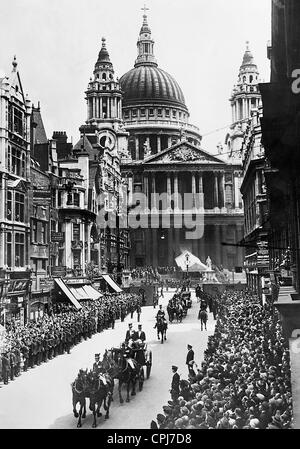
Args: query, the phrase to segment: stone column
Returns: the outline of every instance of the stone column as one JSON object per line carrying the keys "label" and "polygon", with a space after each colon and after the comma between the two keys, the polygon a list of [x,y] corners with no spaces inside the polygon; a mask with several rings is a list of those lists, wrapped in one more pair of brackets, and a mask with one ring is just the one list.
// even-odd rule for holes
{"label": "stone column", "polygon": [[178,173],[176,172],[174,172],[174,190],[175,202],[174,207],[177,212],[179,209],[179,202],[178,181]]}
{"label": "stone column", "polygon": [[171,210],[171,193],[172,195],[171,186],[171,177],[170,173],[167,173],[167,206],[168,210]]}
{"label": "stone column", "polygon": [[152,265],[155,267],[159,266],[158,265],[158,260],[157,235],[157,229],[152,229]]}
{"label": "stone column", "polygon": [[218,172],[214,172],[214,204],[215,208],[217,208],[219,207],[219,203],[218,186]]}
{"label": "stone column", "polygon": [[199,185],[199,205],[200,209],[204,209],[204,198],[203,181],[203,173],[201,172],[199,172],[199,181],[198,179]]}
{"label": "stone column", "polygon": [[145,172],[143,181],[144,183],[144,187],[143,192],[145,196],[145,209],[148,209],[149,207],[149,197],[148,180],[148,173],[146,173]]}
{"label": "stone column", "polygon": [[138,136],[135,136],[135,159],[138,160],[139,160],[139,140]]}
{"label": "stone column", "polygon": [[133,186],[133,179],[132,175],[129,175],[128,180],[128,204],[129,206],[132,205]]}
{"label": "stone column", "polygon": [[195,172],[192,172],[192,208],[194,209],[196,205],[196,197],[195,199],[196,191],[196,177]]}
{"label": "stone column", "polygon": [[100,110],[99,117],[102,118],[103,118],[103,100],[101,96],[100,99]]}
{"label": "stone column", "polygon": [[219,183],[220,199],[220,207],[223,208],[225,207],[225,175],[223,171],[219,179]]}
{"label": "stone column", "polygon": [[151,176],[152,178],[151,199],[151,208],[153,211],[157,210],[156,203],[156,185],[155,172],[152,172]]}
{"label": "stone column", "polygon": [[234,174],[234,200],[235,208],[238,209],[239,207],[239,196],[240,194],[239,189],[239,185],[238,178],[237,174]]}
{"label": "stone column", "polygon": [[159,136],[157,136],[157,151],[158,153],[161,152],[161,137]]}

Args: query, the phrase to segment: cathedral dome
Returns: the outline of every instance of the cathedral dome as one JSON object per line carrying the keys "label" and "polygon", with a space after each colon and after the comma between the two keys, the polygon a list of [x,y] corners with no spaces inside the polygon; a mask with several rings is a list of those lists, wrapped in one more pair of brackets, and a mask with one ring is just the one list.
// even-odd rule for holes
{"label": "cathedral dome", "polygon": [[144,65],[140,64],[125,74],[120,79],[120,84],[124,94],[123,105],[125,106],[137,102],[149,103],[147,102],[175,105],[186,109],[185,100],[181,88],[173,77],[162,69],[158,68],[156,64],[147,64],[146,61]]}

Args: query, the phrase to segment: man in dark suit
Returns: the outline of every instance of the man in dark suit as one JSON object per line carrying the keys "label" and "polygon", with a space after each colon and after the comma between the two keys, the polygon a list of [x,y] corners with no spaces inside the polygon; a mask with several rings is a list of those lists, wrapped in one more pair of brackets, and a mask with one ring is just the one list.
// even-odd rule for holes
{"label": "man in dark suit", "polygon": [[136,340],[136,332],[134,331],[132,323],[129,323],[128,328],[129,326],[129,328],[126,333],[125,340],[127,343],[130,339],[135,340]]}
{"label": "man in dark suit", "polygon": [[137,338],[138,339],[142,341],[143,343],[146,339],[146,336],[144,331],[142,330],[142,326],[140,323],[138,326],[138,330],[136,334]]}
{"label": "man in dark suit", "polygon": [[93,371],[94,371],[98,374],[100,372],[102,368],[102,364],[100,360],[100,354],[98,353],[99,354],[95,354],[95,361],[93,365]]}
{"label": "man in dark suit", "polygon": [[189,375],[194,376],[195,376],[195,373],[193,369],[194,359],[194,352],[191,345],[188,344],[187,346],[188,352],[186,358],[186,364],[188,367]]}
{"label": "man in dark suit", "polygon": [[172,380],[170,394],[171,392],[171,397],[173,402],[177,402],[179,395],[179,391],[180,377],[178,373],[177,374],[178,367],[173,365],[172,368],[173,376]]}

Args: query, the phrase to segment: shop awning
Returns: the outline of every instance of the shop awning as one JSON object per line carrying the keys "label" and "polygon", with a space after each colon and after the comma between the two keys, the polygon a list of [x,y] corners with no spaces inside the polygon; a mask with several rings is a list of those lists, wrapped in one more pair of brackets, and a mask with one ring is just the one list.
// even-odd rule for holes
{"label": "shop awning", "polygon": [[83,286],[77,287],[72,286],[68,286],[68,287],[73,295],[78,301],[85,300],[89,300],[90,298],[86,291],[84,290]]}
{"label": "shop awning", "polygon": [[78,310],[80,310],[82,307],[79,303],[76,298],[70,290],[69,288],[64,282],[61,278],[54,278],[55,283],[56,283],[61,290],[68,298],[76,308]]}
{"label": "shop awning", "polygon": [[100,292],[90,285],[84,285],[83,288],[87,294],[88,294],[90,299],[95,300],[96,300],[102,297],[103,296]]}
{"label": "shop awning", "polygon": [[111,278],[109,275],[103,275],[103,278],[115,292],[119,293],[123,291]]}

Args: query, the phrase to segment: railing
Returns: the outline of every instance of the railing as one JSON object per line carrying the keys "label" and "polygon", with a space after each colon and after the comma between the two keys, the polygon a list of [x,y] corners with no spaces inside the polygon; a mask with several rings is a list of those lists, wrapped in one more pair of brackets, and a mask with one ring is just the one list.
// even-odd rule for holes
{"label": "railing", "polygon": [[190,130],[199,133],[200,131],[198,127],[194,125],[187,123],[174,120],[175,121],[167,120],[158,120],[154,118],[153,119],[153,124],[151,119],[147,120],[126,120],[126,127],[137,126],[141,125],[149,127],[160,125],[171,126],[177,128],[179,131],[182,126],[183,126],[185,130]]}

